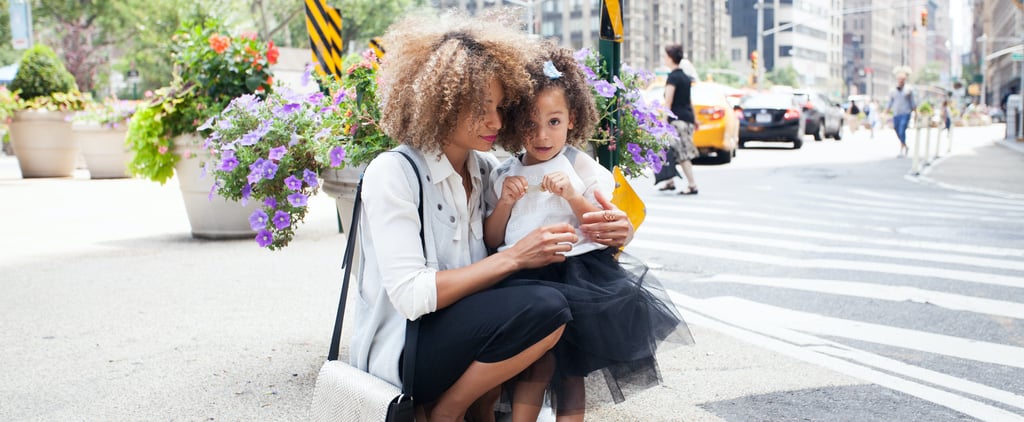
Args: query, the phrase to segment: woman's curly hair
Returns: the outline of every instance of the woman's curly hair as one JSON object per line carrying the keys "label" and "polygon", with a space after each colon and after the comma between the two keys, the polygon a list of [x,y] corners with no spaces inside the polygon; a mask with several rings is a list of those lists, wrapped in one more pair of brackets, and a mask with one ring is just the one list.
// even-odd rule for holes
{"label": "woman's curly hair", "polygon": [[528,49],[537,43],[529,39],[526,33],[508,23],[507,13],[499,13],[480,18],[469,18],[454,11],[442,16],[414,16],[405,18],[392,25],[382,39],[388,50],[380,69],[379,91],[381,106],[381,126],[386,134],[397,141],[425,151],[439,153],[457,125],[461,114],[467,112],[478,118],[484,115],[487,98],[484,94],[489,83],[496,79],[503,85],[504,97],[500,110],[520,101],[530,94],[530,79],[524,68]]}
{"label": "woman's curly hair", "polygon": [[[573,128],[568,130],[567,143],[578,147],[586,142],[593,133],[598,121],[598,116],[595,101],[585,75],[570,50],[556,45],[548,40],[540,46],[539,53],[535,52],[526,67],[532,81],[533,93],[529,99],[513,105],[507,109],[506,129],[499,134],[498,143],[509,152],[521,151],[530,138],[536,135],[538,129],[532,118],[536,113],[536,95],[549,88],[560,88],[564,94]],[[562,76],[553,78],[545,74],[544,66],[549,60]]]}

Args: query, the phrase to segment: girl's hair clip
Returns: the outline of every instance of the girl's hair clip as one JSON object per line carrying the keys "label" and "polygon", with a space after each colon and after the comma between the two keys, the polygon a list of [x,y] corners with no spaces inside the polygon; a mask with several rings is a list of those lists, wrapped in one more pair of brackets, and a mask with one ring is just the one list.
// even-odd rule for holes
{"label": "girl's hair clip", "polygon": [[548,78],[553,80],[561,78],[564,74],[562,72],[558,71],[552,61],[549,60],[543,63],[543,72]]}

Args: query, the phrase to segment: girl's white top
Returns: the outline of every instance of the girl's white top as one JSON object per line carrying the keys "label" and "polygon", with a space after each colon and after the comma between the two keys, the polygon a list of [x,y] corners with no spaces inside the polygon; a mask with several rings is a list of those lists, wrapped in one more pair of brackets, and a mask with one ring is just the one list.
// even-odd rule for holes
{"label": "girl's white top", "polygon": [[498,250],[506,249],[538,227],[560,223],[568,223],[575,227],[580,239],[566,255],[575,256],[606,247],[583,236],[579,229],[580,224],[568,202],[560,196],[541,190],[540,185],[546,175],[555,172],[563,172],[569,177],[575,191],[583,194],[584,198],[599,207],[594,195],[594,191],[601,191],[604,198],[611,199],[614,186],[614,181],[611,172],[603,167],[595,160],[583,152],[571,146],[566,146],[557,156],[545,162],[531,165],[524,165],[519,157],[513,156],[493,171],[491,176],[492,186],[487,196],[488,212],[492,212],[502,189],[505,178],[512,176],[524,176],[529,186],[527,194],[516,202],[512,210],[505,232],[505,243]]}

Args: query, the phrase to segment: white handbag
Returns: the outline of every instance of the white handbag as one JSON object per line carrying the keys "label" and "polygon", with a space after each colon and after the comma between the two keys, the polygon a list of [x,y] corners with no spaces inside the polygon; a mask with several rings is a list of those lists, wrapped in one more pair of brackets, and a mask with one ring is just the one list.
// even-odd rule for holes
{"label": "white handbag", "polygon": [[[357,421],[413,422],[415,418],[412,390],[415,368],[416,347],[419,329],[419,320],[407,322],[406,331],[406,346],[404,351],[401,389],[375,376],[343,362],[337,360],[356,238],[361,206],[362,179],[357,185],[353,215],[343,261],[344,275],[340,301],[330,348],[327,358],[318,375],[314,389],[310,413],[313,421]],[[420,184],[419,214],[421,222],[420,241],[425,242],[423,235],[423,202],[422,181]],[[396,151],[408,160],[419,182],[419,171],[410,157],[401,151]]]}

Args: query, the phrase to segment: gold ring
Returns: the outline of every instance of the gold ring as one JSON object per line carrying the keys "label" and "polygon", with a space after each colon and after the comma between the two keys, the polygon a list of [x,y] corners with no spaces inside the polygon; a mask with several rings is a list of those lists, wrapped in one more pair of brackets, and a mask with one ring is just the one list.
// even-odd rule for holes
{"label": "gold ring", "polygon": [[605,210],[603,216],[604,214],[604,217],[605,221],[610,222],[616,221],[618,219],[610,212],[611,211]]}

